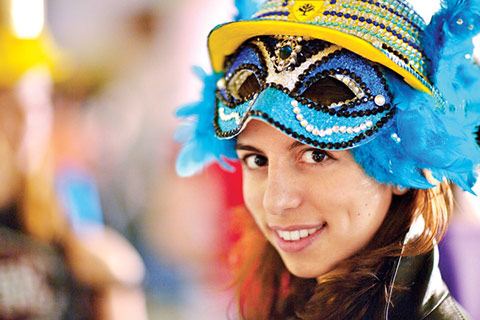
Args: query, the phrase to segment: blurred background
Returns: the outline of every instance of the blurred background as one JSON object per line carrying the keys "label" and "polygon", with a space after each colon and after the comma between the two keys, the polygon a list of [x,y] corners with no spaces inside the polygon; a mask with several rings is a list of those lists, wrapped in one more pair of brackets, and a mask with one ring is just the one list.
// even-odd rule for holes
{"label": "blurred background", "polygon": [[[101,0],[0,0],[0,182],[0,319],[226,319],[235,309],[228,289],[227,250],[238,236],[232,228],[231,211],[242,203],[239,171],[228,173],[214,166],[194,178],[182,179],[177,177],[174,170],[175,157],[179,149],[172,137],[178,121],[173,114],[177,107],[198,99],[202,85],[190,70],[196,64],[210,71],[205,37],[215,25],[231,20],[236,13],[232,0]],[[440,244],[444,276],[454,294],[476,318],[480,318],[480,307],[476,301],[480,279],[474,267],[480,265],[480,220],[477,199],[458,192],[458,210],[445,241]],[[439,6],[439,1],[411,1],[427,21]]]}

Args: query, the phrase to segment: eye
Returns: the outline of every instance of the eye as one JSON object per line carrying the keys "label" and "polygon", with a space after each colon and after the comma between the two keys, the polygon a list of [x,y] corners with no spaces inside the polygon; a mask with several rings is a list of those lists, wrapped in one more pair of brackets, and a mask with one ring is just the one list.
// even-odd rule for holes
{"label": "eye", "polygon": [[318,149],[310,149],[305,151],[302,155],[302,161],[306,163],[314,164],[323,162],[323,161],[329,157],[327,153],[325,151]]}
{"label": "eye", "polygon": [[258,169],[258,168],[266,166],[268,164],[268,160],[266,157],[259,155],[251,154],[253,155],[247,155],[247,156],[243,158],[243,161],[248,168],[251,169]]}
{"label": "eye", "polygon": [[237,72],[229,81],[227,85],[227,89],[230,94],[235,98],[240,99],[245,99],[250,97],[257,93],[261,91],[261,86],[256,76],[252,70],[244,69]]}
{"label": "eye", "polygon": [[355,98],[356,96],[355,94],[346,84],[339,80],[331,77],[326,77],[318,80],[303,92],[301,96],[310,100],[323,106],[329,106],[335,103],[336,104],[346,102]]}

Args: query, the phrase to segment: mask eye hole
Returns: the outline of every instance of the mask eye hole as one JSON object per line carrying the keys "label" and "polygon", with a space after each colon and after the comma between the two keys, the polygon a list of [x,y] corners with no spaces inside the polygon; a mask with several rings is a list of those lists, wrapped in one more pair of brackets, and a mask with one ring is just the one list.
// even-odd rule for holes
{"label": "mask eye hole", "polygon": [[329,106],[333,104],[337,104],[347,102],[357,97],[353,91],[344,83],[334,78],[330,77],[326,77],[318,80],[304,91],[301,96],[310,100],[320,105],[325,106]]}
{"label": "mask eye hole", "polygon": [[256,76],[252,70],[245,69],[238,72],[232,77],[228,83],[227,88],[228,91],[234,98],[243,100],[251,97],[255,94],[261,91],[261,86]]}

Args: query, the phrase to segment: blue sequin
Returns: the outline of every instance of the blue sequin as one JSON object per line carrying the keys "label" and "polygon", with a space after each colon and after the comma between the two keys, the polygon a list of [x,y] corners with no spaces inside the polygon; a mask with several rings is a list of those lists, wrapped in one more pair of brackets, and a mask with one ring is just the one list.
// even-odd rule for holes
{"label": "blue sequin", "polygon": [[274,11],[272,12],[268,12],[263,14],[256,17],[258,19],[267,17],[272,16],[289,16],[290,13],[289,12],[281,11]]}

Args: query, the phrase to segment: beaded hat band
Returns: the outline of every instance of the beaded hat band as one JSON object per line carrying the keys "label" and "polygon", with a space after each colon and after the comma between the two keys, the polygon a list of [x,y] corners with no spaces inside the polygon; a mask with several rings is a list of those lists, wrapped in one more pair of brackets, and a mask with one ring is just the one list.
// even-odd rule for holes
{"label": "beaded hat band", "polygon": [[422,18],[404,1],[388,0],[369,1],[365,0],[311,0],[307,1],[291,0],[271,0],[266,2],[262,8],[253,15],[251,19],[221,25],[215,28],[209,35],[208,44],[212,65],[215,71],[220,71],[224,68],[225,57],[233,53],[245,41],[253,36],[264,35],[302,35],[327,41],[336,44],[370,60],[382,64],[402,76],[408,84],[417,89],[426,92],[437,94],[427,78],[426,69],[426,60],[421,45],[422,34],[425,24]]}

